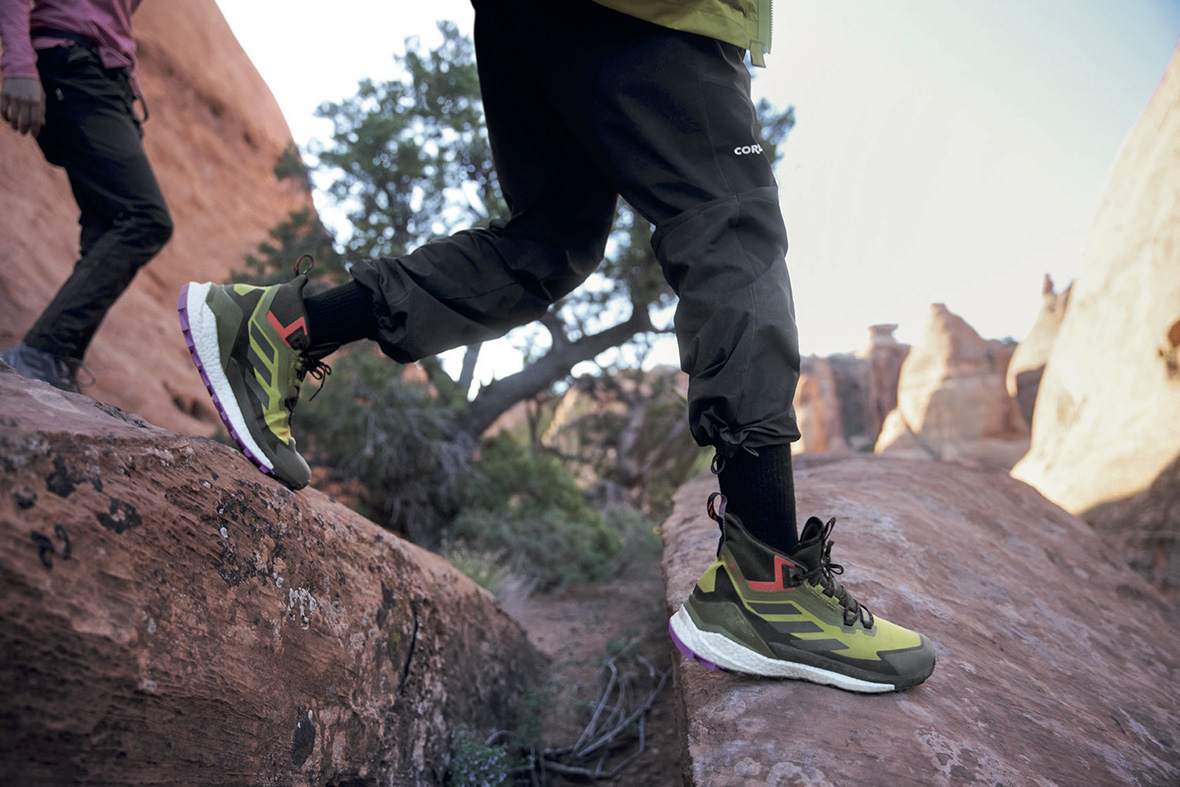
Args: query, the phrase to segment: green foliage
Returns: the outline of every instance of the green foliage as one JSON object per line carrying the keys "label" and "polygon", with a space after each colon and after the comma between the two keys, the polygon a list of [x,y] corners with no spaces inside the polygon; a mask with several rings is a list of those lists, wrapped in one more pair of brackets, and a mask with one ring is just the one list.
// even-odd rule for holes
{"label": "green foliage", "polygon": [[445,556],[452,565],[477,584],[498,597],[513,575],[513,567],[507,555],[476,550],[465,544],[444,549]]}
{"label": "green foliage", "polygon": [[496,595],[534,583],[545,589],[599,580],[660,549],[653,523],[632,508],[612,507],[602,514],[587,503],[585,494],[562,463],[550,454],[536,453],[506,432],[483,443],[472,465],[473,449],[455,425],[455,408],[444,403],[425,385],[402,380],[400,368],[365,345],[336,356],[334,371],[314,400],[298,408],[298,433],[309,460],[330,468],[330,483],[354,495],[353,505],[363,514],[428,546],[445,538],[454,544],[447,552],[454,565]]}
{"label": "green foliage", "polygon": [[513,748],[524,751],[542,746],[545,729],[545,720],[547,711],[559,699],[560,687],[550,678],[549,680],[534,680],[528,684],[519,700],[515,723],[511,739]]}
{"label": "green foliage", "polygon": [[303,160],[297,145],[292,140],[280,154],[273,170],[276,177],[280,180],[294,180],[308,190],[311,190],[310,169]]}
{"label": "green foliage", "polygon": [[464,484],[465,504],[454,523],[451,536],[474,549],[509,555],[515,563],[530,570],[543,589],[598,579],[608,574],[627,542],[620,533],[609,526],[603,515],[588,506],[582,491],[557,460],[545,454],[536,454],[507,434],[503,434],[484,442],[473,472]]}
{"label": "green foliage", "polygon": [[300,434],[306,436],[314,460],[331,468],[333,482],[361,487],[361,511],[381,523],[427,544],[437,540],[439,530],[454,512],[459,482],[465,474],[472,451],[466,437],[454,426],[455,409],[440,405],[423,384],[406,382],[401,378],[401,366],[378,354],[368,345],[358,345],[354,351],[336,355],[333,372],[313,402],[306,402],[299,408]]}
{"label": "green foliage", "polygon": [[493,217],[508,214],[498,188],[485,127],[472,41],[462,36],[453,22],[440,22],[443,44],[425,53],[417,39],[407,39],[405,55],[396,59],[404,71],[404,77],[386,82],[361,81],[356,95],[339,103],[327,102],[316,113],[333,122],[333,138],[318,154],[321,167],[330,171],[334,179],[327,192],[345,211],[354,231],[346,241],[347,253],[363,256],[396,256],[433,237],[486,222]]}
{"label": "green foliage", "polygon": [[607,510],[605,515],[608,531],[617,534],[622,543],[622,547],[612,568],[612,576],[625,573],[634,566],[647,565],[654,556],[659,554],[662,544],[657,524],[639,511],[627,506],[617,506]]}
{"label": "green foliage", "polygon": [[[562,463],[547,455],[533,456],[525,446],[500,436],[484,451],[474,469],[478,481],[471,490],[453,528],[448,529],[449,537],[459,541],[443,550],[450,563],[478,584],[501,599],[529,592],[538,585],[545,589],[615,577],[636,565],[647,565],[662,547],[656,524],[640,512],[627,506],[614,506],[599,515],[584,503],[586,497]],[[524,490],[530,501],[522,499],[520,481],[513,483],[514,473],[531,473],[537,468],[543,468],[537,478],[554,495],[538,495],[534,489]]]}
{"label": "green foliage", "polygon": [[[313,207],[290,211],[286,218],[270,230],[267,239],[258,245],[256,254],[247,254],[245,258],[245,271],[235,276],[235,282],[266,286],[287,281],[295,274],[296,261],[309,254],[315,262],[310,267],[305,260],[300,266],[300,271],[308,274],[313,283],[312,292],[339,282],[344,278],[343,260],[336,249],[333,237]],[[297,147],[292,141],[280,154],[274,168],[275,176],[281,180],[294,180],[305,190],[311,190],[310,169],[305,163]]]}
{"label": "green foliage", "polygon": [[488,785],[512,784],[513,761],[504,747],[486,744],[470,735],[467,731],[461,729],[455,734],[450,773],[446,783],[451,787],[481,787]]}
{"label": "green foliage", "polygon": [[459,787],[468,785],[535,784],[536,754],[542,743],[544,721],[550,706],[556,701],[559,693],[557,687],[549,682],[533,681],[526,686],[518,699],[513,728],[499,731],[483,742],[462,727],[454,733],[449,774],[444,783],[450,787]]}
{"label": "green foliage", "polygon": [[653,519],[662,521],[670,512],[673,493],[689,478],[707,468],[711,452],[697,446],[688,429],[687,402],[679,386],[680,376],[673,370],[665,368],[643,372],[621,368],[608,375],[579,377],[562,400],[548,404],[545,411],[562,413],[558,420],[543,416],[546,445],[558,451],[581,478],[594,479],[591,495],[605,508],[621,504],[631,505]]}
{"label": "green foliage", "polygon": [[258,244],[258,255],[248,254],[245,259],[245,271],[235,277],[235,282],[266,286],[289,281],[295,274],[295,264],[305,255],[310,255],[315,263],[309,267],[305,259],[300,265],[300,272],[308,273],[310,281],[317,283],[307,293],[341,282],[345,277],[342,258],[336,250],[332,236],[312,208],[290,211],[286,220],[270,230],[268,240]]}

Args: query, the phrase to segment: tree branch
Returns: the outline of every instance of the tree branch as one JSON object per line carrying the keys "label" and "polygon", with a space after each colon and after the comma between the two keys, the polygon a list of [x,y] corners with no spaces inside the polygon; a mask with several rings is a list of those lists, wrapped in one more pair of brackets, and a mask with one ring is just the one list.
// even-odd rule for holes
{"label": "tree branch", "polygon": [[502,414],[518,402],[536,396],[556,382],[567,377],[574,366],[583,361],[591,360],[604,351],[622,344],[635,335],[653,329],[647,309],[638,309],[627,321],[574,341],[558,342],[555,337],[554,345],[545,355],[521,371],[485,386],[471,403],[467,414],[462,423],[462,429],[476,439]]}

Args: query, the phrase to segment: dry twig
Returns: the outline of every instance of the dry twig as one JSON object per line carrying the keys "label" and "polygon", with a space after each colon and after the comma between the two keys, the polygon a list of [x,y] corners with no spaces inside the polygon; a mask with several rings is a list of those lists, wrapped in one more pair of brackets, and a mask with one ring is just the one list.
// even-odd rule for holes
{"label": "dry twig", "polygon": [[[670,671],[658,669],[641,654],[621,662],[632,646],[629,642],[618,654],[607,659],[597,673],[599,689],[589,722],[573,745],[530,752],[529,761],[522,769],[530,772],[533,784],[542,787],[548,784],[548,772],[593,780],[610,779],[617,775],[646,750],[646,716],[667,683]],[[608,767],[612,755],[617,756],[634,745],[635,749]]]}

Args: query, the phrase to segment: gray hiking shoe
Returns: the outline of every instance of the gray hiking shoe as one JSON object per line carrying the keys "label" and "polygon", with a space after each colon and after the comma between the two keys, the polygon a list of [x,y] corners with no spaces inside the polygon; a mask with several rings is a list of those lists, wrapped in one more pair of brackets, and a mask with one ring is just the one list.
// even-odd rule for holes
{"label": "gray hiking shoe", "polygon": [[86,368],[81,360],[56,356],[52,354],[29,346],[22,342],[0,354],[0,360],[11,366],[24,377],[41,381],[68,392],[77,393],[84,387],[93,383],[92,379],[85,383],[80,383],[78,377],[79,371]]}

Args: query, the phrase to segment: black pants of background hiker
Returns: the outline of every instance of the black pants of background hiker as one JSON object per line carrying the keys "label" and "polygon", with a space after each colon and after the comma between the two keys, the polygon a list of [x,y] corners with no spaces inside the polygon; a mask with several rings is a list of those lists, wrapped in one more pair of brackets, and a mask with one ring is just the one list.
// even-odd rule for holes
{"label": "black pants of background hiker", "polygon": [[65,169],[79,212],[81,257],[67,280],[28,331],[20,345],[2,356],[21,372],[68,390],[77,390],[77,371],[93,338],[111,306],[127,288],[138,270],[155,256],[171,237],[173,227],[170,214],[142,143],[142,128],[133,108],[134,95],[125,69],[104,69],[97,52],[84,44],[40,50],[37,67],[46,96],[46,124],[36,139],[47,161]]}
{"label": "black pants of background hiker", "polygon": [[934,648],[928,638],[871,614],[833,577],[843,569],[829,559],[833,524],[812,516],[798,533],[789,445],[799,437],[791,405],[800,365],[790,286],[785,265],[786,236],[769,161],[749,151],[761,140],[742,50],[714,39],[673,31],[582,0],[476,0],[475,45],[486,119],[499,178],[512,213],[507,221],[426,244],[406,256],[353,262],[354,281],[304,300],[305,275],[269,288],[188,283],[178,301],[181,325],[199,371],[235,441],[258,466],[296,489],[310,482],[310,469],[296,450],[289,423],[305,374],[323,374],[319,360],[336,347],[363,338],[375,338],[390,357],[405,363],[496,336],[541,317],[552,304],[587,279],[602,259],[619,195],[656,226],[652,248],[679,301],[674,321],[683,367],[689,375],[689,419],[694,439],[717,450],[720,490],[707,507],[723,529],[717,557],[670,623],[671,638],[684,653],[705,664],[767,677],[798,678],[860,692],[898,691],[922,683],[934,668]]}

